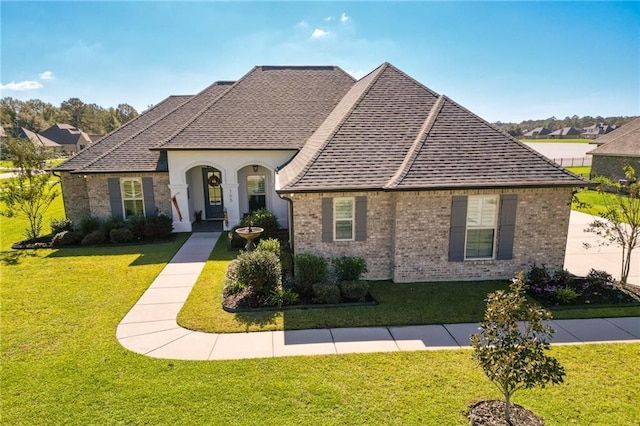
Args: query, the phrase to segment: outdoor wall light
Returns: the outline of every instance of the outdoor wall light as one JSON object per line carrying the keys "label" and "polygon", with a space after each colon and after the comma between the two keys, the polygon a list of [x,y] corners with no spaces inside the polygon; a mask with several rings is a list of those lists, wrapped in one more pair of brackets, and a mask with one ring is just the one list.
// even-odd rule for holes
{"label": "outdoor wall light", "polygon": [[252,168],[254,173],[258,171],[259,166],[257,165],[253,165]]}

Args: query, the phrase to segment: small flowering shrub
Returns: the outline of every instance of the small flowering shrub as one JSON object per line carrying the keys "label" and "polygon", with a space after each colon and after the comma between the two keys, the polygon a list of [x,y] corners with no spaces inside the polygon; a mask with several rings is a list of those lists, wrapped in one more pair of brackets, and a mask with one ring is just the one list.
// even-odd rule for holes
{"label": "small flowering shrub", "polygon": [[639,302],[634,296],[616,287],[615,281],[611,275],[603,271],[591,270],[585,278],[575,277],[563,268],[550,273],[544,265],[539,266],[534,263],[530,268],[525,277],[527,293],[544,304],[561,306],[566,305],[613,304]]}

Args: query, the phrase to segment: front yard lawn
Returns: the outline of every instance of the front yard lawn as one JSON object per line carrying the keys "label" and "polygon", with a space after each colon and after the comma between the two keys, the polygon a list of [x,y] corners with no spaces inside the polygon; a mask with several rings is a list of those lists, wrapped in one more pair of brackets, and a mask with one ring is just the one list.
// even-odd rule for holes
{"label": "front yard lawn", "polygon": [[[6,235],[21,235],[15,219],[0,218],[3,239],[0,255],[1,268],[0,377],[2,393],[0,404],[2,424],[21,425],[147,424],[160,425],[279,425],[302,424],[469,425],[464,413],[469,405],[480,400],[501,398],[497,391],[473,363],[468,350],[362,354],[208,362],[153,359],[127,351],[116,340],[115,331],[118,324],[185,240],[186,234],[168,243],[147,245],[11,251],[7,246],[16,240]],[[565,384],[518,393],[513,400],[544,418],[546,424],[635,425],[640,415],[637,397],[640,392],[640,363],[630,361],[640,359],[640,344],[607,344],[552,347],[551,352],[567,370]],[[225,259],[209,261],[206,268],[210,278],[230,258],[225,251]],[[210,309],[218,309],[221,301],[216,295]],[[196,291],[205,291],[200,284]]]}

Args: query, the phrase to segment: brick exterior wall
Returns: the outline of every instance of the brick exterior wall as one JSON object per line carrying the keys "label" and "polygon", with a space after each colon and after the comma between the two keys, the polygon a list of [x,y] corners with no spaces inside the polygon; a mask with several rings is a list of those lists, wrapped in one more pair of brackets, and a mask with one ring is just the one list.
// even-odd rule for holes
{"label": "brick exterior wall", "polygon": [[605,155],[593,155],[592,166],[592,171],[591,173],[593,177],[602,176],[609,178],[614,182],[616,182],[620,179],[625,179],[623,167],[628,164],[632,166],[636,172],[636,178],[640,173],[640,157],[607,156]]}
{"label": "brick exterior wall", "polygon": [[65,209],[67,217],[77,223],[83,217],[89,215],[104,218],[111,216],[111,209],[107,179],[113,178],[153,177],[155,207],[159,214],[172,215],[169,185],[169,173],[131,173],[121,174],[117,173],[105,174],[72,175],[68,173],[62,173],[62,185]]}
{"label": "brick exterior wall", "polygon": [[[413,282],[463,280],[508,279],[516,272],[526,270],[532,262],[543,264],[552,269],[563,267],[570,210],[571,188],[549,189],[529,189],[456,191],[385,192],[328,193],[320,194],[293,194],[294,245],[296,253],[309,252],[329,258],[342,255],[359,256],[366,258],[369,271],[365,278],[375,280],[391,279],[397,282]],[[509,260],[483,260],[452,262],[448,261],[451,200],[454,195],[483,195],[487,194],[518,194],[518,200],[513,250],[513,258]],[[322,243],[322,227],[321,202],[324,197],[367,196],[367,241],[332,242]]]}

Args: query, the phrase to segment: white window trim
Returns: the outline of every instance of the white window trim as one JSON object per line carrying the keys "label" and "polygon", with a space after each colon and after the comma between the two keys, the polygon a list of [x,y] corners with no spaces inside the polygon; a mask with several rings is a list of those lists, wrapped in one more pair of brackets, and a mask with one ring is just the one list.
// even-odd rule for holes
{"label": "white window trim", "polygon": [[[128,219],[126,211],[125,201],[129,201],[131,200],[138,201],[138,200],[142,201],[142,216],[146,216],[146,208],[144,198],[144,188],[142,178],[121,178],[120,181],[121,199],[122,207],[122,211],[124,219]],[[125,198],[125,192],[124,188],[125,182],[135,181],[140,184],[141,192],[141,198]]]}
{"label": "white window trim", "polygon": [[[474,199],[493,199],[496,201],[495,206],[495,211],[493,227],[481,226],[476,226],[470,227],[468,221],[468,217],[467,215],[465,226],[464,258],[464,260],[474,261],[493,260],[497,257],[496,256],[498,225],[499,208],[500,198],[498,195],[477,195],[473,196],[468,196],[467,200]],[[492,253],[491,257],[467,257],[467,238],[469,229],[478,230],[484,230],[491,229],[493,230]]]}
{"label": "white window trim", "polygon": [[[338,197],[333,199],[333,237],[334,241],[355,241],[355,208],[356,210],[355,201],[355,197]],[[339,201],[351,200],[352,209],[351,212],[351,219],[338,219],[341,221],[351,220],[351,238],[347,239],[338,239],[336,233],[336,225],[338,221],[336,218],[336,205]]]}

